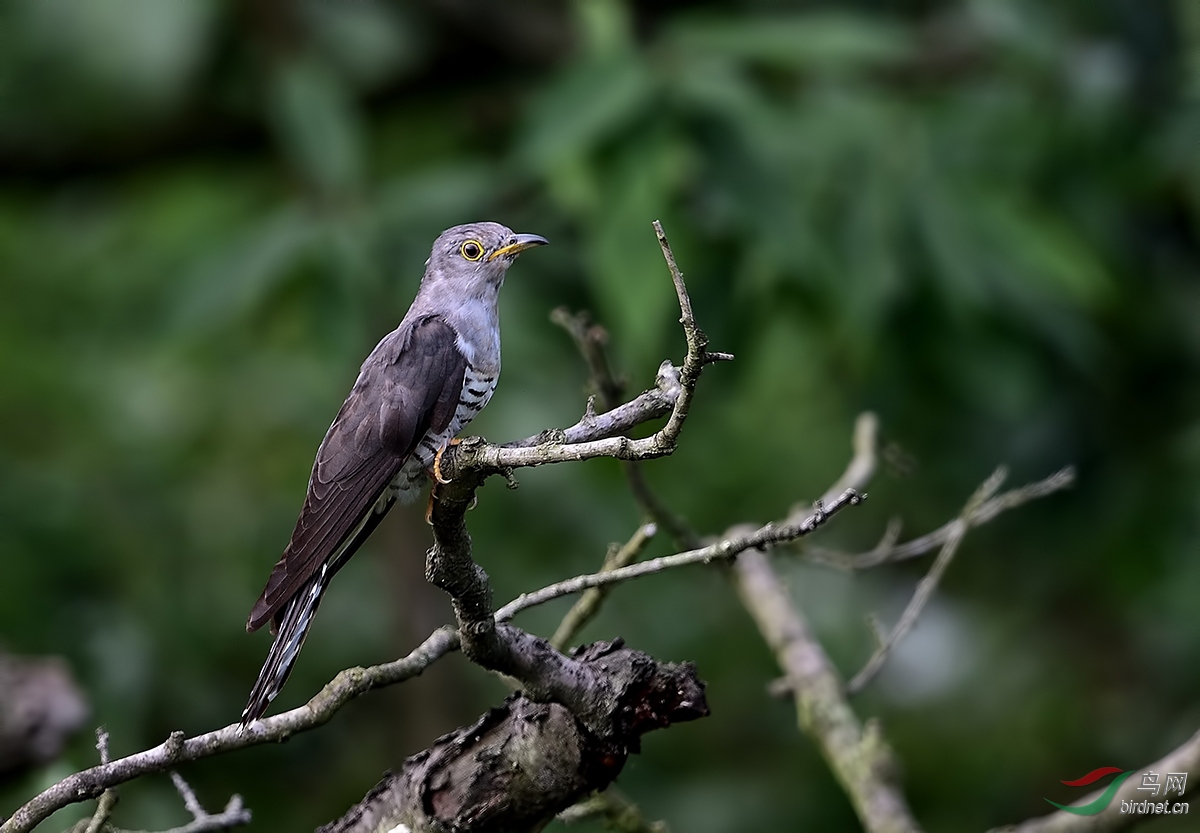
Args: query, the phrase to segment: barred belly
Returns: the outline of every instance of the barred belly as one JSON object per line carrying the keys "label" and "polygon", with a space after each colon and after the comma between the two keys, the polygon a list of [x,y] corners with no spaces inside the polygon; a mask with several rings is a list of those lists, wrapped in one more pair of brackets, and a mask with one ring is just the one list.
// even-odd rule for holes
{"label": "barred belly", "polygon": [[469,424],[478,412],[488,403],[496,387],[498,371],[484,372],[468,364],[465,373],[464,384],[455,413],[446,429],[439,433],[427,433],[398,473],[376,506],[376,511],[385,511],[393,500],[403,503],[409,503],[416,499],[426,480],[426,471],[431,467],[437,451]]}

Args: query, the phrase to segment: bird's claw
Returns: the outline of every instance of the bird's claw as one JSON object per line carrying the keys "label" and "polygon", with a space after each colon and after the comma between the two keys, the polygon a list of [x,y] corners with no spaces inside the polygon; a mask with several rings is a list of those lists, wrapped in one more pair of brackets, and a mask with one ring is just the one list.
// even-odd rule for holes
{"label": "bird's claw", "polygon": [[432,474],[436,482],[445,485],[449,484],[451,480],[444,477],[441,472],[441,463],[442,455],[448,447],[459,444],[462,441],[457,438],[452,438],[448,443],[440,447],[435,454],[432,466]]}

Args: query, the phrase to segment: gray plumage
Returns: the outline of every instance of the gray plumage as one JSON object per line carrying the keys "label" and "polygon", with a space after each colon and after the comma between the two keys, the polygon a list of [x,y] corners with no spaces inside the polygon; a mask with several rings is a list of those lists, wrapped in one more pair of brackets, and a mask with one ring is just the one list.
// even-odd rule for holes
{"label": "gray plumage", "polygon": [[260,717],[288,678],[328,582],[360,546],[395,502],[410,503],[423,485],[435,455],[489,402],[501,369],[498,295],[508,268],[521,250],[547,242],[537,235],[517,234],[497,223],[478,223],[450,228],[435,240],[417,295],[397,329],[385,336],[363,363],[356,382],[318,449],[304,503],[289,543],[250,614],[246,629],[253,631],[270,621],[275,638],[242,716],[243,727]]}

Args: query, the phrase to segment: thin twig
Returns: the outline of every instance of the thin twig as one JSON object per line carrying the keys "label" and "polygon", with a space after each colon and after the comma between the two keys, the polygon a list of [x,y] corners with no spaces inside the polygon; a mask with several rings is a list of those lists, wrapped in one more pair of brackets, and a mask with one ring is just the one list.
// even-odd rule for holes
{"label": "thin twig", "polygon": [[99,726],[96,730],[96,735],[97,739],[96,748],[98,751],[101,763],[108,763],[110,759],[109,744],[109,734],[104,726]]}
{"label": "thin twig", "polygon": [[252,818],[250,812],[244,808],[241,797],[235,794],[229,800],[226,806],[220,813],[212,814],[205,811],[191,787],[176,771],[172,770],[170,776],[187,810],[192,816],[192,821],[182,826],[163,832],[167,833],[204,833],[229,829],[249,824]]}
{"label": "thin twig", "polygon": [[968,501],[928,573],[918,584],[915,592],[893,630],[877,647],[865,665],[846,686],[849,694],[857,694],[871,681],[881,668],[896,644],[911,631],[953,559],[969,527],[967,519],[973,516],[983,504],[992,498],[1003,483],[1007,473],[1005,467],[999,467],[976,491]]}
{"label": "thin twig", "polygon": [[[625,382],[614,375],[606,351],[608,335],[604,328],[594,323],[586,312],[572,314],[564,308],[557,308],[550,319],[566,330],[575,343],[588,367],[590,386],[605,412],[617,407],[625,389]],[[632,495],[647,521],[652,521],[665,531],[679,549],[692,549],[702,545],[701,539],[684,520],[673,512],[661,501],[650,487],[640,464],[633,460],[621,460],[621,466]]]}
{"label": "thin twig", "polygon": [[110,789],[103,792],[97,804],[97,808],[86,827],[83,833],[98,833],[108,820],[118,800],[115,791]]}
{"label": "thin twig", "polygon": [[[210,833],[214,831],[226,830],[249,824],[252,819],[250,812],[243,807],[241,796],[233,795],[226,806],[220,813],[212,814],[206,813],[201,809],[201,814],[185,825],[168,830],[161,833]],[[113,831],[113,833],[152,833],[149,831]]]}
{"label": "thin twig", "polygon": [[[94,813],[86,827],[84,833],[98,833],[107,821],[116,805],[118,797],[114,791],[110,789],[104,791],[101,795]],[[99,754],[101,765],[108,764],[110,760],[109,743],[109,735],[104,725],[96,728],[96,748]]]}
{"label": "thin twig", "polygon": [[[661,364],[656,384],[660,391],[669,387],[673,376],[677,383],[677,389],[672,388],[674,398],[666,423],[650,436],[635,439],[621,434],[612,436],[612,411],[599,416],[589,411],[578,425],[585,427],[606,419],[606,432],[601,438],[573,442],[567,431],[543,433],[536,438],[537,444],[493,445],[478,437],[469,437],[447,449],[441,454],[439,468],[449,481],[473,477],[478,480],[518,468],[606,457],[629,461],[654,459],[669,455],[676,449],[681,431],[689,413],[696,386],[704,367],[713,362],[732,360],[732,355],[707,350],[708,338],[696,323],[686,285],[660,223],[655,220],[654,228],[670,272],[681,312],[680,320],[686,341],[686,353],[682,367],[676,368],[668,361]],[[627,425],[619,430],[626,431],[633,425]],[[660,397],[651,397],[650,401],[660,401]]]}
{"label": "thin twig", "polygon": [[566,307],[558,307],[551,314],[551,321],[563,328],[571,337],[588,367],[591,391],[598,399],[605,412],[619,405],[623,397],[626,385],[623,379],[618,379],[612,371],[605,348],[608,340],[608,332],[601,326],[593,322],[587,312],[571,313]]}
{"label": "thin twig", "polygon": [[171,770],[170,776],[184,803],[185,807],[194,819],[198,820],[208,815],[199,802],[194,792],[191,788],[178,772]]}
{"label": "thin twig", "polygon": [[887,545],[886,540],[868,553],[849,554],[812,546],[805,547],[804,554],[806,560],[843,569],[857,570],[871,568],[886,563],[917,557],[943,545],[965,523],[968,529],[987,523],[1002,513],[1031,501],[1070,487],[1075,482],[1075,470],[1069,466],[1044,479],[1003,493],[981,504],[966,518],[960,517],[927,534],[898,545]]}
{"label": "thin twig", "polygon": [[[605,586],[591,588],[585,591],[563,618],[551,640],[551,644],[560,651],[573,640],[580,630],[595,616],[610,588]],[[600,572],[605,573],[628,565],[633,562],[658,530],[652,522],[640,526],[628,542],[619,548],[615,548],[606,558]]]}
{"label": "thin twig", "polygon": [[550,443],[573,444],[623,434],[642,424],[662,417],[670,413],[682,388],[678,369],[668,360],[661,363],[656,375],[655,386],[643,392],[633,399],[608,411],[598,414],[590,406],[579,421],[566,429],[550,429],[520,440],[503,443],[503,448],[530,448]]}
{"label": "thin twig", "polygon": [[725,562],[750,549],[760,549],[793,541],[812,532],[845,507],[861,503],[865,496],[853,490],[847,490],[827,505],[818,505],[809,516],[797,523],[776,524],[769,523],[745,534],[729,537],[700,548],[654,559],[607,572],[578,576],[519,596],[496,612],[496,621],[506,621],[519,612],[563,596],[572,595],[590,588],[614,584],[684,566]]}

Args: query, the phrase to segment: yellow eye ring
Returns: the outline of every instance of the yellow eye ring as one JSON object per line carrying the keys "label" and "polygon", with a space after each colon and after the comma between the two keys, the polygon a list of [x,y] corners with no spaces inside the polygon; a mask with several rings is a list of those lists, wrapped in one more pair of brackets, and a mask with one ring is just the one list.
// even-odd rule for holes
{"label": "yellow eye ring", "polygon": [[461,245],[460,252],[464,259],[474,262],[480,260],[484,253],[484,248],[480,242],[476,240],[468,240]]}

